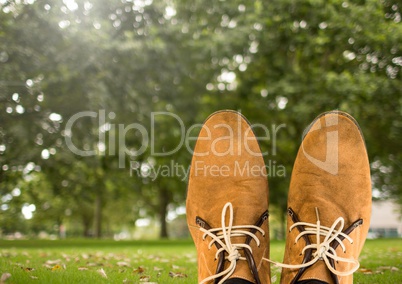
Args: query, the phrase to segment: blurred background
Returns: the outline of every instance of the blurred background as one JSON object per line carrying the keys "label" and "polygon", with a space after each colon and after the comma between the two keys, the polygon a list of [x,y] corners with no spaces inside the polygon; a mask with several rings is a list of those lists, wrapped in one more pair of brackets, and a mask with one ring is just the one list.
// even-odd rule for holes
{"label": "blurred background", "polygon": [[187,238],[188,234],[185,220],[186,172],[191,160],[191,147],[202,123],[209,114],[220,109],[240,110],[253,125],[265,125],[270,131],[270,139],[260,141],[269,172],[272,238],[284,238],[287,193],[292,167],[304,128],[321,112],[338,109],[348,112],[357,119],[365,136],[372,172],[374,206],[370,237],[402,236],[402,73],[402,2],[395,0],[326,1],[322,0],[221,1],[213,0],[0,0],[0,238],[54,238],[84,237],[126,239],[159,238]]}

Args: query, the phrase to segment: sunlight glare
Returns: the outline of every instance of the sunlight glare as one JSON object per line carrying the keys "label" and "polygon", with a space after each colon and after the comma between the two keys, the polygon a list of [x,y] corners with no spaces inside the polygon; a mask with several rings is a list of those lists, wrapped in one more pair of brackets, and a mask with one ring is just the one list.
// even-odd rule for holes
{"label": "sunlight glare", "polygon": [[33,218],[33,212],[36,211],[36,206],[33,204],[29,204],[25,203],[23,206],[21,211],[24,216],[24,218],[28,220]]}
{"label": "sunlight glare", "polygon": [[74,1],[76,0],[63,0],[64,5],[71,11],[74,11],[78,9],[78,4]]}

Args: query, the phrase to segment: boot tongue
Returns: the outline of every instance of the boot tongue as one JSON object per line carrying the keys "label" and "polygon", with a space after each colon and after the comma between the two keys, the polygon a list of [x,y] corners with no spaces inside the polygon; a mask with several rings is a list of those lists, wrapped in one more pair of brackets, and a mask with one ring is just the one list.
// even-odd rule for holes
{"label": "boot tongue", "polygon": [[328,284],[327,282],[319,281],[321,280],[317,280],[313,279],[315,280],[307,280],[299,281],[295,284]]}
{"label": "boot tongue", "polygon": [[234,278],[226,280],[223,284],[254,284],[251,282],[243,279],[237,278]]}
{"label": "boot tongue", "polygon": [[[322,281],[322,283],[331,284],[335,284],[333,277],[338,277],[333,275],[332,275],[325,262],[322,257],[328,249],[328,244],[324,244],[325,237],[321,235],[319,241],[320,245],[317,250],[313,250],[312,253],[318,257],[319,257],[319,260],[311,266],[307,268],[297,283],[301,282],[304,283],[311,283],[308,281],[313,279],[317,281]],[[317,243],[316,236],[314,235],[310,235],[309,238],[312,243]],[[311,282],[314,283],[321,283],[319,282]],[[320,218],[318,215],[316,218]],[[317,222],[317,220],[314,221]]]}
{"label": "boot tongue", "polygon": [[[333,284],[334,282],[331,276],[330,272],[326,266],[324,261],[320,260],[306,270],[298,282],[305,280],[309,280],[313,279],[321,281],[325,282],[323,283]],[[308,283],[310,282],[305,282]]]}
{"label": "boot tongue", "polygon": [[[253,279],[253,276],[249,267],[247,260],[244,260],[245,256],[245,253],[243,249],[240,248],[233,250],[231,254],[224,253],[226,258],[224,264],[224,269],[227,269],[230,265],[231,261],[234,260],[236,261],[236,270],[234,274],[227,280],[228,281],[232,279],[236,279],[236,281],[239,281],[239,279],[246,282],[228,282],[229,284],[232,283],[252,283],[238,277],[238,275],[247,275],[248,279]],[[245,235],[240,237],[232,237],[231,240],[231,244],[246,244],[246,239]],[[241,260],[238,258],[242,257],[243,259]],[[224,284],[228,284],[225,280]]]}

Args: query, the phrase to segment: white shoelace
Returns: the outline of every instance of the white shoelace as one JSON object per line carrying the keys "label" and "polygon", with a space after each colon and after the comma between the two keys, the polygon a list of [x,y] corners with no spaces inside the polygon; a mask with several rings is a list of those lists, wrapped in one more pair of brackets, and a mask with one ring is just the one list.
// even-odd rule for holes
{"label": "white shoelace", "polygon": [[[304,222],[298,222],[289,227],[291,232],[296,226],[306,226],[304,231],[300,232],[295,239],[296,244],[303,235],[316,235],[316,243],[305,246],[302,251],[302,255],[304,255],[305,251],[309,249],[315,250],[312,260],[304,264],[294,265],[286,264],[275,262],[265,258],[264,259],[276,265],[284,268],[297,269],[308,267],[320,260],[324,261],[328,269],[334,274],[340,276],[346,276],[354,273],[358,269],[360,265],[358,261],[354,259],[339,257],[334,249],[329,245],[335,240],[341,247],[344,253],[346,250],[346,246],[340,238],[341,236],[352,244],[354,239],[342,232],[345,222],[342,217],[337,218],[331,227],[321,226],[319,218],[318,210],[316,207],[317,223],[315,224]],[[349,270],[343,272],[335,270],[331,265],[329,260],[330,258],[337,262],[351,263],[355,265]],[[323,242],[320,241],[320,236],[324,236]]]}
{"label": "white shoelace", "polygon": [[[228,201],[223,208],[221,218],[222,228],[215,228],[208,230],[200,227],[200,231],[204,232],[203,241],[208,235],[212,239],[209,244],[209,250],[215,242],[219,244],[222,247],[216,251],[215,259],[217,259],[219,254],[224,250],[227,254],[226,258],[230,263],[229,267],[225,270],[217,274],[207,277],[199,283],[202,284],[214,279],[224,276],[218,284],[221,284],[233,274],[235,270],[237,260],[246,260],[246,258],[241,256],[239,250],[244,249],[248,249],[251,253],[252,251],[250,246],[244,243],[240,244],[231,242],[231,237],[245,237],[250,236],[256,243],[259,247],[260,242],[256,235],[246,230],[249,229],[254,229],[260,232],[264,237],[265,233],[264,230],[259,227],[252,225],[247,225],[233,226],[233,205]],[[229,210],[229,221],[227,225],[225,221],[227,212]]]}

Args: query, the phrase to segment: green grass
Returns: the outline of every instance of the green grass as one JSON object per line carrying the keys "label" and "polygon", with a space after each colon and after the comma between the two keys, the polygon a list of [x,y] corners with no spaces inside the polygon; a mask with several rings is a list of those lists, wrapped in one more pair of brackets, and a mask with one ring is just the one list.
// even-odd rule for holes
{"label": "green grass", "polygon": [[[142,283],[149,278],[148,282],[160,283],[197,283],[196,251],[191,241],[122,241],[118,242],[103,240],[27,241],[0,241],[0,275],[10,272],[11,276],[5,283],[89,283],[93,284],[102,283]],[[402,239],[384,239],[380,240],[368,240],[360,258],[361,268],[354,276],[354,283],[402,283]],[[284,242],[272,241],[271,246],[271,258],[278,261],[282,260],[284,248]],[[277,280],[272,283],[279,283],[280,275],[280,270],[272,266],[272,277]],[[108,278],[103,277],[99,271],[102,268]]]}
{"label": "green grass", "polygon": [[[149,282],[166,283],[196,283],[195,277],[197,272],[196,259],[196,254],[191,241],[161,241],[119,242],[99,240],[67,240],[65,241],[0,241],[0,274],[7,272],[12,275],[6,283],[91,283],[95,284],[102,283],[139,283],[141,278],[150,278]],[[170,271],[180,276],[188,275],[184,278],[173,278],[169,275]],[[98,271],[103,269],[108,278],[104,278]],[[55,269],[57,264],[61,269]]]}

